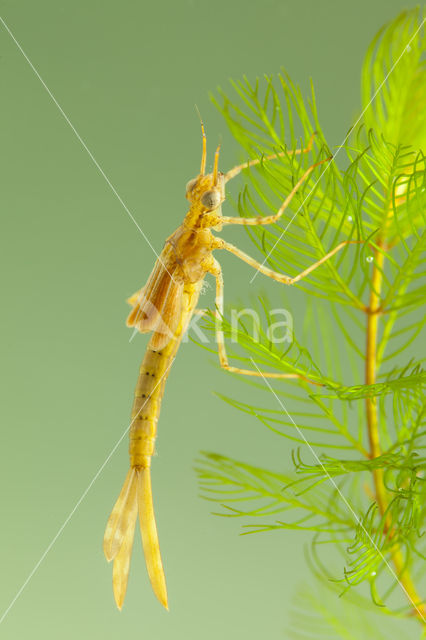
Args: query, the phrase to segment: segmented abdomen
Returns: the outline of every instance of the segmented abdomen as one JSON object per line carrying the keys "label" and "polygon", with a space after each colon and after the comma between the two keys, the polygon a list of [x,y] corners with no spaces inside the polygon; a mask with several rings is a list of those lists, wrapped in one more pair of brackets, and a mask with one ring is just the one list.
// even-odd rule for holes
{"label": "segmented abdomen", "polygon": [[186,285],[184,290],[181,317],[177,328],[171,340],[160,350],[153,349],[150,340],[140,369],[139,378],[136,386],[133,406],[131,416],[130,439],[129,451],[130,455],[130,467],[136,467],[145,468],[150,466],[150,459],[154,452],[157,425],[164,388],[172,363],[189,320],[197,303],[201,284]]}
{"label": "segmented abdomen", "polygon": [[149,467],[150,459],[153,454],[157,425],[165,378],[171,365],[173,355],[167,353],[169,345],[161,351],[155,351],[148,346],[140,370],[139,376],[135,391],[135,396],[131,414],[130,443],[129,450],[131,467]]}

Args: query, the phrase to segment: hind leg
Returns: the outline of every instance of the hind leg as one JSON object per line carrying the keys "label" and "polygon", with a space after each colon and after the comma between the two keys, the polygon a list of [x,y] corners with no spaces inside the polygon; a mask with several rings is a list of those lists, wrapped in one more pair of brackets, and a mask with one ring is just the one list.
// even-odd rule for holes
{"label": "hind leg", "polygon": [[[280,379],[301,379],[315,385],[322,386],[321,383],[312,380],[301,374],[295,373],[279,373],[256,370],[245,369],[233,366],[229,364],[228,356],[226,350],[223,331],[217,321],[216,326],[216,339],[218,347],[218,354],[221,367],[229,372],[256,377],[262,377]],[[221,267],[219,263],[215,260],[214,267],[211,272],[214,276],[216,280],[216,310],[215,314],[218,321],[223,317],[224,305],[224,285]]]}

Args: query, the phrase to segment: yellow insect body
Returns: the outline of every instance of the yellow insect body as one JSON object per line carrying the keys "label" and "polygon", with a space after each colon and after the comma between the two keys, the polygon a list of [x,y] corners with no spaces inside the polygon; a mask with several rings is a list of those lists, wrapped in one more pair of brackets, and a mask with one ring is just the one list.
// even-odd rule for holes
{"label": "yellow insect body", "polygon": [[[168,609],[167,593],[153,508],[150,471],[150,462],[154,451],[158,417],[166,380],[183,335],[196,308],[203,281],[208,272],[216,278],[216,318],[223,316],[223,280],[220,265],[212,254],[217,249],[227,250],[268,276],[282,283],[292,285],[327,260],[344,246],[343,242],[294,278],[273,271],[230,244],[212,234],[212,230],[219,231],[224,224],[262,225],[277,222],[296,192],[319,163],[312,165],[296,183],[276,214],[264,217],[242,218],[222,217],[221,205],[225,199],[225,184],[247,166],[255,165],[260,160],[252,160],[223,174],[218,172],[219,147],[216,151],[213,172],[205,175],[206,153],[206,139],[202,125],[203,149],[200,174],[187,184],[186,194],[190,207],[182,225],[169,237],[144,288],[132,296],[129,301],[133,308],[127,320],[128,325],[143,333],[152,332],[141,367],[134,400],[130,430],[130,469],[107,524],[104,539],[104,552],[108,561],[113,560],[113,589],[117,607],[122,608],[126,591],[136,522],[138,514],[147,569],[154,592],[161,603]],[[278,378],[302,377],[296,373],[273,373],[242,369],[229,365],[222,330],[217,322],[216,338],[221,366],[229,371],[255,376],[263,375]],[[307,148],[292,152],[298,154],[310,151],[313,135]],[[284,153],[279,153],[263,160],[275,159]]]}
{"label": "yellow insect body", "polygon": [[[121,610],[126,592],[135,527],[138,513],[147,568],[153,589],[160,602],[168,609],[167,593],[153,508],[150,472],[150,462],[153,454],[161,401],[167,376],[183,335],[197,304],[203,280],[208,271],[214,273],[216,269],[212,251],[215,244],[213,235],[208,227],[217,226],[220,215],[220,202],[224,199],[223,176],[217,173],[217,152],[214,173],[206,176],[202,175],[190,184],[187,193],[191,206],[184,222],[168,240],[156,263],[145,287],[129,299],[133,307],[126,323],[142,332],[153,331],[141,368],[135,392],[130,431],[130,468],[121,492],[108,521],[104,538],[104,552],[108,561],[114,560],[113,571],[113,589],[117,605]],[[205,215],[209,208],[200,201],[213,186],[221,201],[215,201],[214,225],[210,224],[214,218]]]}

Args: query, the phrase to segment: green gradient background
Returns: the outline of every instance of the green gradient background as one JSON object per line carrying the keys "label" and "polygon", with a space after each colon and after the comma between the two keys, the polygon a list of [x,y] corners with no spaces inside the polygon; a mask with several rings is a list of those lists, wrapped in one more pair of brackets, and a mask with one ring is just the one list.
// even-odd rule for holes
{"label": "green gradient background", "polygon": [[[4,28],[0,27],[1,167],[2,374],[0,480],[2,499],[0,614],[6,608],[128,424],[132,393],[146,340],[141,336],[129,344],[129,330],[125,328],[126,297],[143,284],[155,257],[72,132]],[[309,75],[315,79],[320,114],[331,145],[340,143],[359,106],[359,73],[364,50],[379,27],[406,6],[398,0],[343,2],[305,0],[301,3],[273,0],[261,2],[184,0],[178,3],[74,1],[1,2],[1,14],[158,252],[185,212],[184,184],[198,172],[201,136],[194,104],[198,105],[206,124],[210,153],[222,135],[222,168],[230,168],[240,157],[237,147],[208,98],[208,91],[246,73],[250,79],[285,65],[291,76],[306,88]],[[104,560],[101,545],[105,522],[127,471],[127,440],[121,444],[1,626],[0,638],[110,639],[131,637],[189,639],[285,637],[294,594],[300,584],[313,582],[302,553],[308,538],[294,533],[238,537],[241,522],[211,517],[211,506],[199,498],[193,466],[198,450],[212,450],[271,467],[289,464],[289,445],[265,431],[260,424],[228,407],[211,393],[215,390],[241,396],[246,390],[242,382],[219,371],[215,358],[192,344],[183,345],[168,384],[159,428],[158,453],[153,466],[153,487],[171,608],[168,615],[155,600],[147,580],[140,544],[136,543],[124,612],[117,612],[112,598],[111,569]],[[231,257],[223,257],[227,302],[250,299],[249,268]],[[251,248],[242,230],[226,234],[242,247]],[[259,276],[254,287],[277,291]]]}

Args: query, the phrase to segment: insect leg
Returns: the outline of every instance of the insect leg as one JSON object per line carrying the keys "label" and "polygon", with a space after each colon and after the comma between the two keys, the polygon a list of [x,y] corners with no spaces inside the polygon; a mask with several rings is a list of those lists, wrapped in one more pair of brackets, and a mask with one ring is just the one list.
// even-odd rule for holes
{"label": "insect leg", "polygon": [[264,157],[250,160],[234,167],[230,170],[224,175],[224,179],[225,183],[232,179],[237,175],[243,170],[247,168],[258,164],[264,161],[273,160],[288,153],[290,155],[296,155],[310,152],[316,132],[314,132],[309,139],[308,144],[305,149],[299,149],[292,151],[285,152],[281,152]]}
{"label": "insect leg", "polygon": [[214,259],[214,267],[210,270],[216,280],[216,308],[215,315],[217,320],[216,325],[216,339],[218,347],[218,352],[220,364],[222,368],[232,373],[257,377],[263,377],[281,379],[299,378],[316,385],[323,386],[318,383],[309,379],[302,375],[295,373],[282,373],[268,372],[257,370],[244,369],[230,365],[229,362],[224,339],[224,333],[220,325],[220,321],[223,316],[224,306],[224,285],[222,271],[219,263]]}
{"label": "insect leg", "polygon": [[357,240],[349,240],[343,241],[333,249],[309,267],[297,275],[293,277],[277,272],[267,267],[260,263],[244,252],[233,245],[219,238],[218,238],[214,248],[225,249],[244,261],[265,275],[281,283],[288,285],[292,285],[296,283],[327,261],[336,253],[349,244],[356,244],[362,242]]}
{"label": "insect leg", "polygon": [[231,224],[235,224],[251,226],[271,224],[277,222],[289,205],[294,196],[301,186],[306,180],[315,168],[320,165],[331,160],[331,156],[310,166],[304,173],[294,186],[283,202],[277,213],[269,216],[259,216],[250,218],[234,217],[227,217],[223,216],[219,219],[222,225]]}

